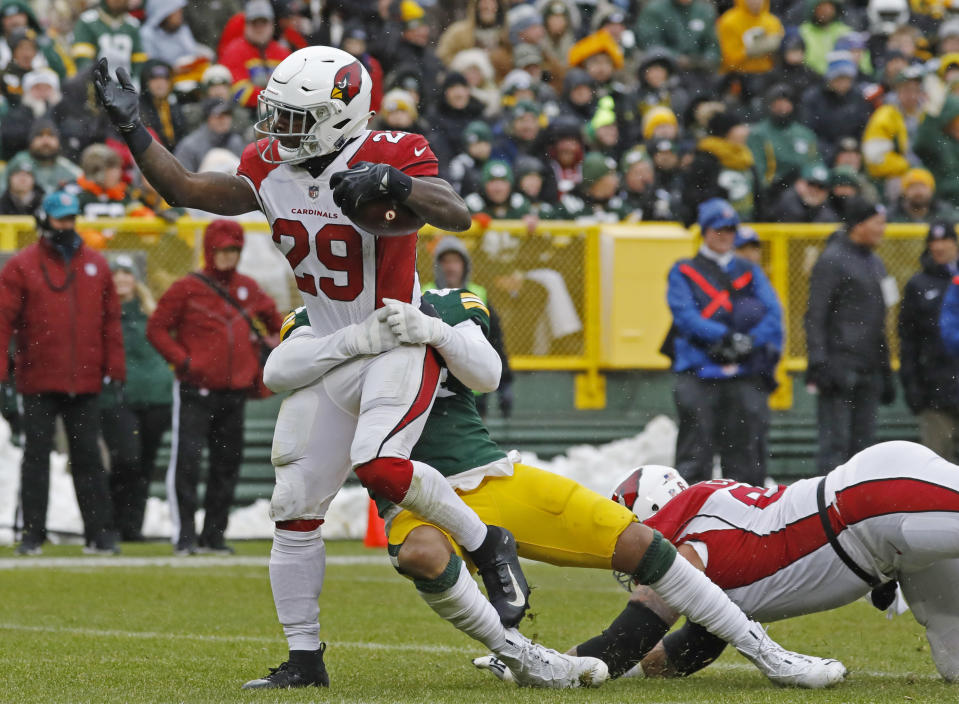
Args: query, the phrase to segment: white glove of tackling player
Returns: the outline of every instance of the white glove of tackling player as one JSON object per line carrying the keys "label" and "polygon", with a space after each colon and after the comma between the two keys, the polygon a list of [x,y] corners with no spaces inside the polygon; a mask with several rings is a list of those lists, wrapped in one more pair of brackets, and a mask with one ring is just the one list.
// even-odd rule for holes
{"label": "white glove of tackling player", "polygon": [[425,344],[433,346],[440,346],[449,341],[451,327],[441,320],[427,315],[411,304],[388,298],[383,298],[387,314],[387,321],[393,333],[402,343],[411,344]]}
{"label": "white glove of tackling player", "polygon": [[393,331],[387,322],[388,308],[381,308],[370,314],[364,321],[351,325],[344,329],[344,343],[350,355],[375,355],[398,347],[401,341]]}

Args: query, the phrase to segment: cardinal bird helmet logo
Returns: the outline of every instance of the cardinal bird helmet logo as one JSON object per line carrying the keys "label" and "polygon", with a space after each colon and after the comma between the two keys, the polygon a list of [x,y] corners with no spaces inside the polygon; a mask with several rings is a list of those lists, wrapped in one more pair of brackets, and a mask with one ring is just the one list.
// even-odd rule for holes
{"label": "cardinal bird helmet logo", "polygon": [[331,93],[331,98],[341,100],[344,104],[349,104],[355,96],[359,94],[362,78],[362,71],[359,61],[355,61],[338,69],[333,81],[333,87]]}

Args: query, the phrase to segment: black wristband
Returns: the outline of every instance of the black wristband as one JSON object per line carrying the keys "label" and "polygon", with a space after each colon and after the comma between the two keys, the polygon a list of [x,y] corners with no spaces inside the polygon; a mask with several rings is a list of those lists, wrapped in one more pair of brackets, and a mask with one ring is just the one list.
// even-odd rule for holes
{"label": "black wristband", "polygon": [[412,189],[412,177],[393,167],[393,172],[390,178],[390,196],[396,201],[401,203],[406,201],[409,197]]}
{"label": "black wristband", "polygon": [[120,133],[130,150],[134,158],[138,157],[141,154],[152,144],[153,140],[152,136],[142,123],[137,122],[131,130],[127,131],[120,129]]}

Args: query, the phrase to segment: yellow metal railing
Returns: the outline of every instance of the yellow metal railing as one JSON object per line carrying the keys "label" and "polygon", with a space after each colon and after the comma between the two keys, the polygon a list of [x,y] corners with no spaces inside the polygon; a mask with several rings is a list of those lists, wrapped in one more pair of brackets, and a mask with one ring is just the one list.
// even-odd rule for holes
{"label": "yellow metal railing", "polygon": [[[512,367],[521,371],[560,370],[577,372],[575,386],[577,408],[599,408],[605,406],[605,380],[601,372],[612,369],[667,369],[668,361],[657,352],[670,320],[665,298],[665,278],[674,260],[694,252],[700,241],[697,233],[670,222],[630,225],[586,225],[569,222],[542,221],[531,231],[523,221],[495,221],[485,228],[478,225],[459,235],[472,259],[471,280],[486,287],[489,301],[500,316]],[[755,227],[763,243],[763,265],[782,301],[786,340],[780,373],[781,389],[773,399],[774,407],[785,408],[792,402],[788,374],[805,368],[805,340],[803,325],[811,269],[835,225],[759,224]],[[96,248],[136,253],[144,263],[147,283],[157,296],[176,279],[200,265],[202,258],[202,233],[208,221],[184,218],[172,223],[156,218],[81,220],[77,229]],[[918,270],[926,227],[919,225],[890,225],[878,252],[902,291],[908,278]],[[0,217],[0,253],[17,250],[36,240],[35,225],[30,217]],[[418,273],[422,284],[434,280],[433,251],[445,233],[428,226],[421,231],[418,248]],[[890,308],[888,330],[894,358],[899,349],[895,326],[899,306]],[[269,233],[266,221],[243,222],[248,234]],[[299,295],[289,275],[287,300],[297,306]]]}

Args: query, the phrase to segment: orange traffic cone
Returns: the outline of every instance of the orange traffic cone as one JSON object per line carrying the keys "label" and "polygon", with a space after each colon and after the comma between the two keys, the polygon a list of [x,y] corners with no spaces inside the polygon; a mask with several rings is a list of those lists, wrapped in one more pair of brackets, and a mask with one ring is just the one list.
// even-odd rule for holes
{"label": "orange traffic cone", "polygon": [[366,535],[364,539],[364,546],[371,548],[381,548],[386,547],[388,543],[385,528],[385,522],[378,514],[376,504],[371,498],[368,505],[368,522]]}

